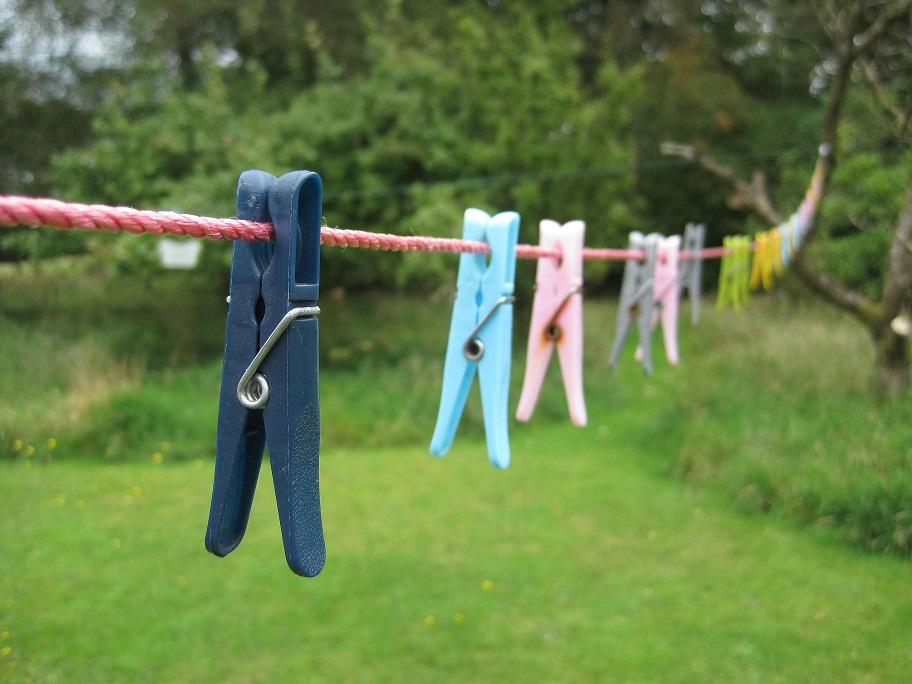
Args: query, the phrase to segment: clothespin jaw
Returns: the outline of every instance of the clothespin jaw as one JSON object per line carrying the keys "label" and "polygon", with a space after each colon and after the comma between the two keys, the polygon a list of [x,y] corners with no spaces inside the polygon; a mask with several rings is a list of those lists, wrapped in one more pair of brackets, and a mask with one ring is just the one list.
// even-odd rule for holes
{"label": "clothespin jaw", "polygon": [[465,212],[463,239],[485,241],[490,244],[490,259],[483,255],[463,253],[460,257],[456,300],[454,304],[445,362],[440,408],[430,448],[432,455],[443,456],[452,444],[477,369],[478,373],[489,458],[494,466],[506,468],[510,458],[507,409],[510,377],[513,300],[515,273],[515,252],[519,228],[519,215],[514,212],[504,212],[491,217],[481,210],[470,209]]}
{"label": "clothespin jaw", "polygon": [[246,207],[262,207],[264,194],[275,229],[274,246],[268,247],[236,245],[232,270],[231,299],[219,415],[215,479],[206,546],[214,554],[224,556],[238,545],[246,526],[265,442],[268,446],[285,552],[289,567],[298,575],[315,576],[326,562],[319,497],[318,307],[322,182],[316,173],[304,171],[284,175],[267,189],[266,174],[242,175],[238,198],[238,216],[246,212]]}
{"label": "clothespin jaw", "polygon": [[584,221],[572,221],[562,226],[555,221],[543,220],[540,224],[540,246],[547,249],[560,249],[561,258],[545,257],[538,260],[524,381],[516,414],[517,421],[528,421],[533,414],[553,349],[557,349],[571,420],[576,426],[586,426],[587,416],[583,392],[583,327],[582,306]]}
{"label": "clothespin jaw", "polygon": [[643,258],[630,258],[626,260],[618,312],[616,333],[609,364],[612,368],[616,366],[633,320],[637,320],[640,347],[642,351],[644,372],[652,375],[651,342],[652,322],[655,302],[653,281],[655,273],[658,234],[645,235],[635,230],[629,236],[629,249],[642,252]]}
{"label": "clothespin jaw", "polygon": [[683,250],[690,253],[690,258],[679,263],[679,299],[685,287],[688,291],[689,297],[691,303],[692,325],[696,325],[699,320],[699,310],[701,295],[702,259],[702,251],[704,247],[706,228],[705,224],[698,224],[688,223],[685,228]]}

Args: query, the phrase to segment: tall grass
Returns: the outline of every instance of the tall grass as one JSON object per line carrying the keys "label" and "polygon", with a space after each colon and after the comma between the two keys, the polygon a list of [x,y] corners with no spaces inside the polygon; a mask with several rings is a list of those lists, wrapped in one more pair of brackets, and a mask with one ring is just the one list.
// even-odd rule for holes
{"label": "tall grass", "polygon": [[673,471],[688,479],[722,482],[738,507],[751,512],[771,511],[808,523],[843,528],[853,540],[872,550],[888,550],[908,555],[912,550],[912,397],[881,399],[873,391],[875,383],[873,349],[862,328],[845,316],[815,303],[799,302],[785,294],[755,300],[751,310],[740,316],[727,312],[710,314],[688,346],[705,345],[704,360],[686,369],[689,391],[678,399],[679,411],[691,413]]}
{"label": "tall grass", "polygon": [[[219,320],[218,309],[225,306],[221,289],[189,273],[145,278],[112,278],[89,270],[86,262],[65,259],[42,265],[40,271],[5,268],[0,277],[0,410],[0,456],[47,458],[67,452],[67,442],[86,432],[100,433],[111,429],[106,417],[114,405],[143,395],[147,388],[145,381],[166,378],[217,356],[222,346],[224,320]],[[92,457],[108,452],[102,445],[77,441],[81,454]]]}

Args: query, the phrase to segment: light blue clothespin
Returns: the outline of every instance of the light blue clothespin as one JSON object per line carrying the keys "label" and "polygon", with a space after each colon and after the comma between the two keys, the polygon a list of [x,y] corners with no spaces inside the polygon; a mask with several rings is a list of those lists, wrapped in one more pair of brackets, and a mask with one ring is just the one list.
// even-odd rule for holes
{"label": "light blue clothespin", "polygon": [[444,369],[441,403],[430,449],[434,456],[443,456],[451,447],[477,367],[478,371],[489,459],[496,467],[507,468],[510,458],[508,431],[508,398],[511,363],[511,346],[516,250],[520,219],[516,212],[500,213],[492,217],[477,208],[465,211],[463,239],[487,242],[490,246],[490,255],[464,253],[460,256],[456,299],[454,304]]}
{"label": "light blue clothespin", "polygon": [[781,244],[782,261],[783,267],[788,267],[791,261],[792,241],[791,232],[792,234],[791,223],[788,221],[777,227],[781,236],[780,240]]}
{"label": "light blue clothespin", "polygon": [[803,241],[805,227],[799,214],[796,213],[791,215],[788,222],[790,227],[790,233],[792,240],[793,253],[797,253],[800,249]]}

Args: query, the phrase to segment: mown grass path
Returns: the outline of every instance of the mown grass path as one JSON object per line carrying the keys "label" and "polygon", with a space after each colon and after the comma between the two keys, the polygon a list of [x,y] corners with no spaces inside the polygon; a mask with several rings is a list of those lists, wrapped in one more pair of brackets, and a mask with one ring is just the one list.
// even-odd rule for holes
{"label": "mown grass path", "polygon": [[529,682],[904,682],[912,671],[912,586],[908,561],[864,554],[810,530],[768,517],[741,517],[707,488],[695,488],[660,474],[643,451],[635,412],[619,409],[608,423],[583,430],[551,424],[514,431],[514,464],[505,472],[489,467],[481,440],[463,438],[445,459],[435,459],[419,448],[363,450],[324,449],[322,471],[328,562],[323,574],[312,581],[295,577],[285,567],[268,469],[264,471],[246,539],[228,559],[217,559],[203,550],[212,462],[125,464],[0,462],[0,680],[11,682]]}

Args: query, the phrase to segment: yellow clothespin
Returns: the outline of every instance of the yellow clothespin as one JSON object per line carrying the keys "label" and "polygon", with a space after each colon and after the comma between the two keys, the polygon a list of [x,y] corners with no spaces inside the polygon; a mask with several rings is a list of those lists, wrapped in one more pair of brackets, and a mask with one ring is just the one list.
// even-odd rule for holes
{"label": "yellow clothespin", "polygon": [[765,288],[767,276],[766,275],[768,267],[767,263],[769,259],[768,240],[767,233],[763,232],[755,235],[756,248],[754,252],[749,286],[752,291],[756,291],[763,284]]}
{"label": "yellow clothespin", "polygon": [[[769,259],[772,271],[777,277],[781,277],[784,271],[782,255],[782,241],[783,237],[780,228],[776,227],[767,232],[768,238]],[[770,278],[770,287],[766,287],[766,283],[764,284],[767,290],[771,289],[772,283],[772,278]]]}

